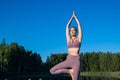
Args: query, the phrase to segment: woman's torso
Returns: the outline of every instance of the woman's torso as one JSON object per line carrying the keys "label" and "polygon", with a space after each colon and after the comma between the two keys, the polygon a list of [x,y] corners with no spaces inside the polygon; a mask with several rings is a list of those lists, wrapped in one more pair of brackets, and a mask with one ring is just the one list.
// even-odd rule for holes
{"label": "woman's torso", "polygon": [[78,39],[74,40],[70,39],[70,41],[68,43],[68,54],[78,56],[79,54],[80,47],[79,49],[80,46],[80,43]]}

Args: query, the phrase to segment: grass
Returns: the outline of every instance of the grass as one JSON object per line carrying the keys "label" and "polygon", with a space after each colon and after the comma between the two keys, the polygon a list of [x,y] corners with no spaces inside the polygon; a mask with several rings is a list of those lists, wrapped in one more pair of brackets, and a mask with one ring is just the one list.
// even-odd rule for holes
{"label": "grass", "polygon": [[105,77],[109,77],[120,78],[120,71],[116,72],[81,72],[81,76],[96,76]]}

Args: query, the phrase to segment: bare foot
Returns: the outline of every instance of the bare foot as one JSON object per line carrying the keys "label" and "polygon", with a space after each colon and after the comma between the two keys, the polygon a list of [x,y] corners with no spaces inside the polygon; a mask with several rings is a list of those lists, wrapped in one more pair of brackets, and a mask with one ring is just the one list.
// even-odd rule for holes
{"label": "bare foot", "polygon": [[70,69],[69,72],[70,76],[71,74],[72,80],[73,80],[73,69]]}

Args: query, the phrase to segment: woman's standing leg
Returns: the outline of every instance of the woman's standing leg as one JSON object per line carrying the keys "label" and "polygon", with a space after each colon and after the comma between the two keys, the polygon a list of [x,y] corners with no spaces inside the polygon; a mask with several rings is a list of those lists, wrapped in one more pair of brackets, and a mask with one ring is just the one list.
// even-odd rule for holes
{"label": "woman's standing leg", "polygon": [[69,71],[70,74],[72,78],[72,80],[78,80],[80,75],[80,56],[70,56],[69,59],[69,61],[71,68]]}
{"label": "woman's standing leg", "polygon": [[78,66],[74,66],[73,69],[73,80],[78,80],[78,79],[80,75],[80,67]]}

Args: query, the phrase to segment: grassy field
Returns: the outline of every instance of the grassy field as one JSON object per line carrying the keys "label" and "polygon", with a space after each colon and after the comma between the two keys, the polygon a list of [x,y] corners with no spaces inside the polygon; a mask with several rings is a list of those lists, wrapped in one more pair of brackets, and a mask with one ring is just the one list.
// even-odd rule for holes
{"label": "grassy field", "polygon": [[109,77],[120,78],[120,71],[118,72],[81,72],[81,76],[96,76],[105,77]]}

